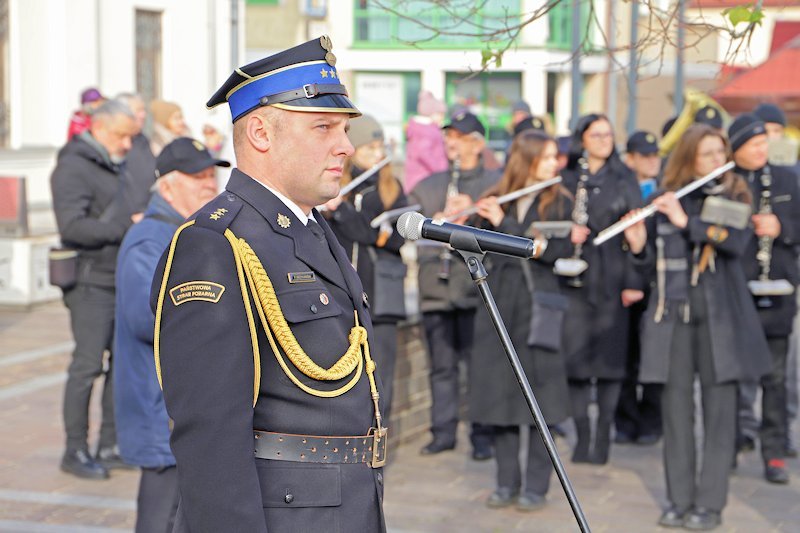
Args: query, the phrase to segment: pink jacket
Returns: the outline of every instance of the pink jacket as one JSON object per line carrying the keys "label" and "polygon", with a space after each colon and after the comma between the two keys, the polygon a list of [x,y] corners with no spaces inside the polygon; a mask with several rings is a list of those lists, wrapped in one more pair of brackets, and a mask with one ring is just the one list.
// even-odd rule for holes
{"label": "pink jacket", "polygon": [[406,155],[404,173],[404,188],[406,192],[411,191],[417,183],[432,174],[447,170],[448,166],[442,131],[437,124],[424,117],[416,116],[409,119],[406,130]]}

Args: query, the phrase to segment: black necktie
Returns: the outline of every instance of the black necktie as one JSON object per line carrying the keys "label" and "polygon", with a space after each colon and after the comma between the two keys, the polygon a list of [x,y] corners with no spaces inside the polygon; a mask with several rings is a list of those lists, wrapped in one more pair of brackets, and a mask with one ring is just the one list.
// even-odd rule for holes
{"label": "black necktie", "polygon": [[313,219],[309,218],[308,221],[307,227],[314,235],[319,241],[324,242],[326,241],[325,233],[322,227]]}

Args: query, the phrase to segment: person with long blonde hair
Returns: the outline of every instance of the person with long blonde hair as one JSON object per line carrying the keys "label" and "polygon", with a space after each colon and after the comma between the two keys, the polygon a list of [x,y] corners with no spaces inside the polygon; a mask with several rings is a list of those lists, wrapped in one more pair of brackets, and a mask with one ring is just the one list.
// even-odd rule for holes
{"label": "person with long blonde hair", "polygon": [[[751,198],[746,182],[731,172],[679,199],[674,192],[721,166],[730,158],[730,148],[724,136],[709,126],[697,124],[688,128],[673,151],[667,164],[661,192],[653,201],[659,212],[645,222],[641,221],[625,230],[625,238],[639,268],[656,282],[644,317],[640,374],[641,383],[664,383],[662,397],[664,442],[664,460],[668,505],[658,522],[660,526],[704,530],[713,529],[721,523],[721,513],[726,503],[731,465],[733,461],[738,381],[756,378],[769,371],[769,353],[752,298],[747,289],[741,256],[754,231],[709,222],[703,211],[707,199],[716,197],[749,205]],[[699,378],[702,400],[704,434],[701,461],[696,458],[697,441],[694,429],[694,381]]]}
{"label": "person with long blonde hair", "polygon": [[[518,135],[513,142],[508,163],[501,181],[489,190],[477,203],[481,227],[506,233],[536,238],[541,251],[535,262],[493,254],[486,260],[490,283],[500,311],[548,424],[556,424],[568,418],[568,394],[565,367],[559,344],[561,333],[559,322],[565,311],[566,297],[561,294],[560,280],[552,271],[554,260],[572,254],[568,236],[548,238],[533,228],[535,222],[568,220],[572,209],[572,196],[559,183],[500,206],[496,197],[554,177],[557,171],[557,146],[552,138],[540,131],[527,131]],[[485,503],[490,507],[497,508],[515,505],[520,511],[533,511],[543,506],[553,468],[541,438],[533,428],[534,420],[485,310],[476,315],[476,344],[471,354],[469,390],[470,419],[474,422],[494,426],[498,486]],[[529,436],[528,459],[524,470],[520,464],[520,425]],[[550,334],[543,337],[540,326],[547,328]]]}

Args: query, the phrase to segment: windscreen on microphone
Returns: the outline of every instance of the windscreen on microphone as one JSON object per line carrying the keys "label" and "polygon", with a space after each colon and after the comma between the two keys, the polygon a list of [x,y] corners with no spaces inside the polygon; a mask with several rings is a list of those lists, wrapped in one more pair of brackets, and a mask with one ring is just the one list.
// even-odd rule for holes
{"label": "windscreen on microphone", "polygon": [[407,212],[400,216],[396,224],[397,231],[405,239],[413,241],[419,240],[422,236],[422,228],[423,224],[426,219],[423,215],[417,212]]}

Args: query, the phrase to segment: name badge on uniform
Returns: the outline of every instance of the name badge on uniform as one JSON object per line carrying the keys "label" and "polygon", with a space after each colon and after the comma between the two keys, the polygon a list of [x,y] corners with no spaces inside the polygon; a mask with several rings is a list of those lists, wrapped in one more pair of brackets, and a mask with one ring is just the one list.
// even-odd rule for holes
{"label": "name badge on uniform", "polygon": [[288,280],[290,284],[303,283],[307,283],[316,281],[316,277],[313,271],[307,272],[291,272],[287,274]]}
{"label": "name badge on uniform", "polygon": [[169,290],[170,297],[176,306],[189,301],[203,301],[213,303],[218,303],[225,290],[225,286],[209,281],[191,281],[179,285]]}

